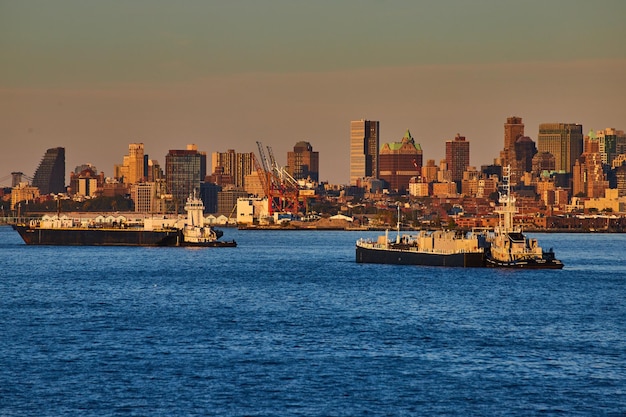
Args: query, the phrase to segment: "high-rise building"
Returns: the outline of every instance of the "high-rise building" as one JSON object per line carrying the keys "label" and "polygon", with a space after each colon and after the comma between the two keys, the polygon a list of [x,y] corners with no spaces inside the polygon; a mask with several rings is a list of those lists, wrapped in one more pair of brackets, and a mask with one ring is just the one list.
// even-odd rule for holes
{"label": "high-rise building", "polygon": [[532,171],[535,176],[540,176],[543,171],[551,172],[555,171],[556,164],[554,155],[548,152],[539,152],[535,154],[532,160]]}
{"label": "high-rise building", "polygon": [[421,178],[422,182],[430,183],[436,181],[437,181],[437,175],[439,168],[435,163],[434,159],[427,160],[425,165],[422,166],[421,173]]}
{"label": "high-rise building", "polygon": [[626,136],[623,131],[617,130],[614,128],[606,128],[606,129],[597,131],[595,136],[599,139],[600,152],[603,163],[610,165],[617,155],[624,153],[626,150],[625,146],[626,142]]}
{"label": "high-rise building", "polygon": [[502,166],[512,165],[516,159],[516,154],[515,143],[517,142],[518,138],[524,136],[524,125],[521,117],[514,116],[508,117],[504,127],[504,148],[500,155],[501,157],[501,162]]}
{"label": "high-rise building", "polygon": [[537,149],[534,141],[530,138],[526,136],[518,136],[518,137],[514,145],[514,158],[510,161],[511,169],[511,179],[510,177],[511,184],[517,184],[526,172],[532,172],[532,162],[533,158],[537,152]]}
{"label": "high-rise building", "polygon": [[179,212],[183,209],[184,203],[194,190],[199,191],[200,187],[200,182],[203,181],[206,175],[206,153],[197,151],[197,146],[192,144],[187,146],[187,150],[170,150],[166,156],[166,178],[167,190],[172,196]]}
{"label": "high-rise building", "polygon": [[574,163],[581,154],[583,150],[583,136],[582,125],[578,124],[564,123],[544,123],[539,125],[539,133],[537,139],[538,152],[548,152],[555,156],[555,170],[571,174]]}
{"label": "high-rise building", "polygon": [[38,188],[42,195],[54,193],[63,193],[66,191],[65,186],[65,150],[62,146],[61,147],[53,148],[47,150],[38,167],[34,175],[32,185]]}
{"label": "high-rise building", "polygon": [[380,130],[378,121],[361,120],[351,121],[350,136],[350,185],[356,185],[364,178],[368,177],[379,178],[379,146]]}
{"label": "high-rise building", "polygon": [[379,156],[379,178],[386,181],[390,189],[402,193],[408,190],[410,179],[420,175],[423,162],[423,152],[420,144],[416,143],[408,128],[401,141],[386,143],[382,146]]}
{"label": "high-rise building", "polygon": [[129,153],[123,157],[123,163],[114,165],[114,176],[123,182],[127,185],[134,184],[145,180],[146,175],[145,162],[144,147],[143,143],[131,143],[129,146]]}
{"label": "high-rise building", "polygon": [[236,153],[234,149],[230,149],[225,152],[216,152],[212,153],[212,174],[220,177],[219,185],[227,185],[231,184],[238,188],[244,189],[245,185],[245,177],[253,172],[254,168],[254,157],[253,153]]}
{"label": "high-rise building", "polygon": [[319,182],[319,152],[314,151],[310,143],[305,141],[298,141],[294,147],[292,152],[288,152],[287,157],[287,172],[297,180],[310,178],[313,182]]}
{"label": "high-rise building", "polygon": [[128,163],[129,169],[128,176],[129,174],[128,183],[131,184],[137,183],[143,181],[145,176],[144,169],[144,147],[143,143],[130,143],[129,146]]}
{"label": "high-rise building", "polygon": [[451,181],[455,182],[457,186],[457,192],[461,192],[463,173],[469,165],[470,159],[470,144],[465,137],[457,133],[455,139],[446,141],[446,162],[447,168],[451,173]]}
{"label": "high-rise building", "polygon": [[157,160],[149,159],[147,163],[147,170],[145,174],[147,182],[155,182],[164,179],[164,174],[158,161]]}
{"label": "high-rise building", "polygon": [[600,150],[600,142],[596,136],[591,132],[590,136],[585,137],[584,147],[584,151],[576,161],[573,167],[573,195],[583,195],[592,198],[599,198],[604,196],[605,191],[609,185],[603,170],[603,165]]}
{"label": "high-rise building", "polygon": [[88,164],[84,164],[76,167],[74,171],[70,173],[70,186],[68,192],[72,195],[85,196],[94,197],[101,193],[103,185],[105,181],[104,173],[102,172],[98,173],[95,166]]}

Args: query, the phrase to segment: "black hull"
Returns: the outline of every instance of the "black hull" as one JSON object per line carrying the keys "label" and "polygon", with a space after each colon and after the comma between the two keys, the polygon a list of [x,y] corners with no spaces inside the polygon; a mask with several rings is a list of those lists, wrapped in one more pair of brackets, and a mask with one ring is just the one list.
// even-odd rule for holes
{"label": "black hull", "polygon": [[55,229],[33,228],[23,225],[13,225],[13,229],[17,231],[27,245],[87,246],[187,246],[210,247],[236,247],[235,241],[226,242],[216,241],[193,244],[185,241],[181,230],[154,230],[150,231],[135,229],[118,229],[96,228],[92,229],[80,228]]}
{"label": "black hull", "polygon": [[401,265],[439,266],[450,267],[484,267],[484,255],[482,252],[478,253],[466,253],[444,254],[416,252],[388,249],[373,249],[356,246],[356,262],[361,263],[394,264]]}
{"label": "black hull", "polygon": [[520,269],[561,269],[565,266],[563,263],[557,260],[552,259],[544,260],[531,260],[511,262],[507,262],[497,261],[487,257],[486,260],[486,266],[489,267],[499,268]]}
{"label": "black hull", "polygon": [[184,242],[179,246],[188,247],[236,247],[237,243],[233,240],[231,241],[217,241],[198,243]]}

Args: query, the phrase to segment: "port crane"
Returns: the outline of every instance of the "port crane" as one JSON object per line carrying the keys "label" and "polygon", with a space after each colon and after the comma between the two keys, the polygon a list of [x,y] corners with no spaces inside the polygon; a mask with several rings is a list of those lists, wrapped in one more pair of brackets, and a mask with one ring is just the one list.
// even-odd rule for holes
{"label": "port crane", "polygon": [[297,181],[282,167],[277,164],[271,147],[267,145],[267,157],[262,143],[257,141],[260,162],[254,156],[254,164],[266,197],[268,198],[268,210],[270,215],[276,212],[288,212],[295,214],[300,211],[299,188]]}

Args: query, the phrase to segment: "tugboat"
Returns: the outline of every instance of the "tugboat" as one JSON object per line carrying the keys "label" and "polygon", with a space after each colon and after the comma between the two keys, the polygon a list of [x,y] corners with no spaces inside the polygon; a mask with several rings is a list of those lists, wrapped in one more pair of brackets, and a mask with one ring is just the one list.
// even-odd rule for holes
{"label": "tugboat", "polygon": [[194,194],[189,196],[186,202],[185,209],[187,212],[187,222],[181,230],[183,239],[179,239],[178,246],[221,247],[236,247],[236,241],[219,241],[218,239],[223,235],[223,231],[204,226],[204,221],[203,216],[204,206],[202,200],[197,197],[194,189]]}
{"label": "tugboat", "polygon": [[510,166],[504,167],[502,191],[498,194],[500,206],[495,211],[499,216],[498,225],[491,233],[487,233],[486,238],[485,262],[487,267],[537,269],[561,269],[565,266],[560,260],[556,259],[553,250],[543,251],[536,239],[529,238],[522,233],[521,228],[514,226],[514,215],[517,211],[515,204],[515,197],[511,195],[510,184]]}
{"label": "tugboat", "polygon": [[398,205],[398,212],[397,235],[395,241],[389,239],[388,231],[383,235],[378,237],[377,241],[362,238],[356,241],[356,262],[365,263],[435,266],[462,267],[484,267],[484,249],[480,247],[478,235],[471,233],[465,234],[454,231],[441,230],[431,231],[421,231],[416,235],[400,235],[400,209]]}

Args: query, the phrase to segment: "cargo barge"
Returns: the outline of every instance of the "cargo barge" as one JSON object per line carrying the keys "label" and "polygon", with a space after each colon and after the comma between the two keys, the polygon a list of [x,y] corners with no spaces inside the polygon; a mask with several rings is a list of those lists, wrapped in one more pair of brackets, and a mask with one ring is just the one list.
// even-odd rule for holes
{"label": "cargo barge", "polygon": [[[378,237],[376,241],[365,239],[359,239],[356,243],[356,262],[361,263],[369,263],[430,266],[463,267],[483,267],[485,263],[484,247],[480,245],[479,236],[472,233],[463,233],[450,230],[421,231],[416,235],[401,235],[399,220],[397,226],[397,235],[395,240],[390,240],[388,232]],[[400,219],[400,210],[398,205],[398,219]]]}
{"label": "cargo barge", "polygon": [[104,224],[91,221],[82,221],[78,222],[70,219],[63,219],[59,216],[50,220],[33,220],[26,224],[16,224],[11,226],[17,231],[27,245],[105,246],[188,246],[211,247],[237,247],[236,241],[223,241],[217,240],[224,234],[220,231],[203,224],[203,214],[204,206],[201,200],[194,195],[188,198],[185,207],[187,218],[174,221],[167,221],[163,219],[145,219],[142,224],[127,224],[123,223]]}

